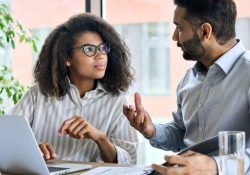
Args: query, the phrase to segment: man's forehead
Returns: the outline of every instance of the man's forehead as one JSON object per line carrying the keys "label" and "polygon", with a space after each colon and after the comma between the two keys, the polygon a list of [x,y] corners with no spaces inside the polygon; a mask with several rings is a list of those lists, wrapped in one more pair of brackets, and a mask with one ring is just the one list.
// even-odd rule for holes
{"label": "man's forehead", "polygon": [[185,19],[186,16],[186,9],[182,7],[178,6],[177,6],[174,12],[174,16],[173,23],[175,23],[175,24],[183,21],[187,21],[185,20],[186,18]]}

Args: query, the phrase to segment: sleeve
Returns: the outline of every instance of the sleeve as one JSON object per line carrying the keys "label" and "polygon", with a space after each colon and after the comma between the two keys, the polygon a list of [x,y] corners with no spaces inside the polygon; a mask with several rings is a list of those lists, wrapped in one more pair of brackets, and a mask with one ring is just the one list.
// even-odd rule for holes
{"label": "sleeve", "polygon": [[[126,117],[124,116],[122,108],[124,104],[127,104],[127,99],[125,95],[120,95],[118,99],[116,101],[117,103],[115,111],[114,117],[116,120],[113,124],[112,129],[109,135],[109,139],[110,141],[114,146],[117,152],[117,156],[118,164],[136,164],[137,158],[137,150],[138,142],[137,131],[133,128],[130,125]],[[99,160],[99,159],[100,158],[96,159]]]}
{"label": "sleeve", "polygon": [[182,82],[179,83],[177,90],[177,112],[173,112],[172,114],[173,118],[173,122],[168,123],[164,124],[154,124],[156,131],[156,132],[155,136],[149,139],[151,145],[157,148],[174,151],[175,152],[177,152],[186,147],[186,146],[183,141],[185,132],[186,131],[185,126],[183,120],[182,111],[181,100],[181,96],[179,90],[181,86]]}
{"label": "sleeve", "polygon": [[248,110],[249,115],[250,113],[250,88],[249,86],[248,93],[248,105],[249,103]]}
{"label": "sleeve", "polygon": [[112,134],[110,140],[113,144],[115,147],[117,152],[117,156],[118,164],[136,164],[137,160],[137,150],[138,142],[137,133],[135,129],[131,127],[128,121],[124,115],[118,122],[119,126],[116,127],[116,129]]}
{"label": "sleeve", "polygon": [[25,93],[19,101],[8,113],[8,115],[14,115],[23,116],[27,118],[30,124],[32,124],[34,116],[35,103],[36,99],[36,91],[38,87],[37,88],[33,86]]}
{"label": "sleeve", "polygon": [[[136,164],[137,162],[137,155],[138,139],[136,130],[135,130],[131,127],[130,126],[125,118],[119,121],[119,125],[113,133],[109,139],[115,148],[117,153],[117,163],[120,164],[127,164],[125,165]],[[98,162],[104,162],[102,159],[100,154],[99,154],[96,160]]]}

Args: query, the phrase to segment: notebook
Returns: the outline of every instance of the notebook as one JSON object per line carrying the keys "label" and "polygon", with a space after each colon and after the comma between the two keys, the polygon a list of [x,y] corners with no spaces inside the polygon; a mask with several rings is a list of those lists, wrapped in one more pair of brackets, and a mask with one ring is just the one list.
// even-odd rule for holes
{"label": "notebook", "polygon": [[91,168],[91,165],[71,163],[58,163],[49,162],[50,167],[48,167],[45,161],[42,156],[40,149],[34,136],[31,128],[28,122],[25,117],[19,116],[1,116],[0,119],[0,172],[4,173],[19,174],[54,174],[52,175],[60,174],[64,174],[68,173],[87,169]]}
{"label": "notebook", "polygon": [[[199,153],[211,156],[216,155],[218,152],[219,147],[218,140],[218,135],[215,136],[210,138],[209,138],[203,141],[191,146],[184,149],[179,152],[178,155],[179,155],[185,152],[190,150],[192,151],[199,152]],[[152,172],[145,173],[145,175],[160,175],[154,170],[150,171]],[[173,166],[167,162],[166,162],[161,165],[168,166]]]}

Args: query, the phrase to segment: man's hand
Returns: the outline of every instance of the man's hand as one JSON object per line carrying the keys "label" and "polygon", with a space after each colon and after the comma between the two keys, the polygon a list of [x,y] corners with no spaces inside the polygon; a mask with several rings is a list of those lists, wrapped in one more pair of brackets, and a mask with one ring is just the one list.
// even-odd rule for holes
{"label": "man's hand", "polygon": [[143,137],[149,138],[153,137],[155,134],[155,128],[152,122],[151,118],[147,112],[143,107],[141,103],[141,98],[138,92],[134,94],[135,102],[135,108],[131,105],[128,106],[126,105],[123,106],[123,112],[129,121],[131,126],[132,126],[137,130],[145,136]]}
{"label": "man's hand", "polygon": [[57,155],[55,153],[52,145],[50,144],[44,143],[40,143],[39,146],[45,160],[55,159]]}
{"label": "man's hand", "polygon": [[100,131],[94,127],[89,123],[81,116],[75,116],[71,118],[66,120],[65,120],[61,126],[58,131],[61,134],[69,134],[70,136],[78,139],[89,138],[95,141],[96,141],[99,139],[103,138],[104,134]]}
{"label": "man's hand", "polygon": [[158,172],[163,175],[216,175],[217,173],[217,166],[215,160],[205,155],[198,153],[190,151],[187,152],[180,155],[170,156],[166,156],[165,159],[168,163],[172,164],[175,166],[168,167],[160,165],[153,164],[152,167],[154,169]]}

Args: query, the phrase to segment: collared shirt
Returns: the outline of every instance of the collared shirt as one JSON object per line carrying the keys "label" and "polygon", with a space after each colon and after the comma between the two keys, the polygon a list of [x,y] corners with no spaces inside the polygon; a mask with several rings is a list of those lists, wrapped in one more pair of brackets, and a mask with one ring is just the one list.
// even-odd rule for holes
{"label": "collared shirt", "polygon": [[77,89],[72,83],[70,86],[70,91],[62,99],[50,98],[47,99],[41,92],[37,84],[31,87],[14,108],[10,112],[11,115],[21,115],[27,118],[31,126],[35,136],[38,142],[46,142],[53,145],[58,159],[80,161],[95,161],[102,162],[99,149],[94,141],[90,139],[83,139],[81,140],[73,138],[67,135],[59,135],[58,130],[64,121],[76,115],[79,115],[85,118],[90,124],[106,134],[111,143],[116,147],[118,163],[123,164],[136,164],[137,140],[137,132],[130,126],[128,121],[122,112],[123,104],[127,104],[127,99],[125,93],[121,93],[120,95],[112,95],[105,90],[99,81],[96,89],[86,93],[84,97],[81,98]]}
{"label": "collared shirt", "polygon": [[219,58],[214,64],[210,66],[208,71],[205,75],[201,63],[197,62],[195,66],[187,71],[186,74],[178,86],[177,91],[177,103],[178,107],[177,112],[173,112],[173,122],[165,124],[155,124],[156,134],[150,141],[153,146],[167,150],[178,151],[186,147],[202,141],[210,137],[217,135],[219,131],[226,130],[231,130],[246,131],[246,146],[250,147],[250,54],[244,47],[240,40],[235,46]]}

